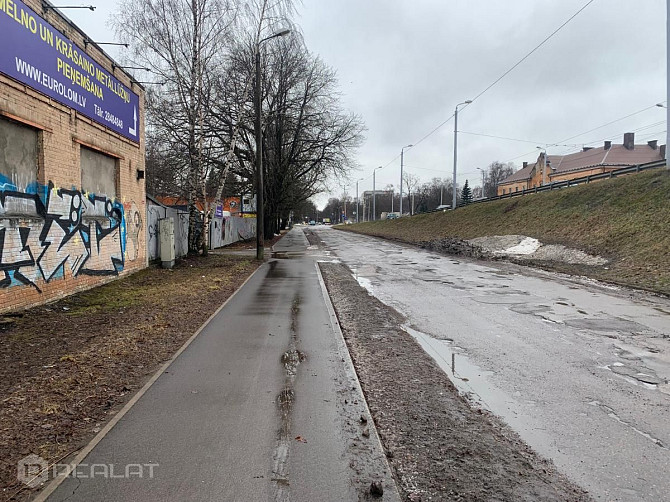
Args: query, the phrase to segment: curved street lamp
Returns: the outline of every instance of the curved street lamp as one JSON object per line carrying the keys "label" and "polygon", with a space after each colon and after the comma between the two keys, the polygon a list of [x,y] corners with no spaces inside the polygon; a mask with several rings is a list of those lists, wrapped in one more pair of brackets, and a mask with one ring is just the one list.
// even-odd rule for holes
{"label": "curved street lamp", "polygon": [[255,50],[255,110],[256,114],[255,121],[256,172],[256,180],[257,184],[256,191],[256,248],[256,258],[261,261],[264,257],[264,186],[262,156],[262,141],[261,118],[262,106],[261,99],[261,78],[260,55],[260,47],[262,43],[268,40],[289,34],[291,30],[285,29],[260,40],[256,45]]}
{"label": "curved street lamp", "polygon": [[482,188],[481,197],[484,198],[486,197],[484,191],[485,193],[485,170],[481,168],[477,168],[477,170],[480,170],[482,174]]}

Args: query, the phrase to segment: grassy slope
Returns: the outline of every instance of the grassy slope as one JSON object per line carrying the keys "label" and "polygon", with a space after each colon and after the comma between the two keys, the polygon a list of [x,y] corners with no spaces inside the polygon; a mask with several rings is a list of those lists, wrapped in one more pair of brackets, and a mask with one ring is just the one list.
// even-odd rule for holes
{"label": "grassy slope", "polygon": [[545,243],[562,244],[606,257],[612,261],[607,267],[580,267],[556,264],[550,267],[566,272],[583,274],[609,281],[653,290],[670,294],[670,173],[663,168],[638,174],[577,187],[530,195],[499,201],[474,205],[451,212],[425,214],[403,219],[367,223],[346,227],[347,230],[414,243],[445,237],[470,238],[491,235],[520,234],[534,237]]}

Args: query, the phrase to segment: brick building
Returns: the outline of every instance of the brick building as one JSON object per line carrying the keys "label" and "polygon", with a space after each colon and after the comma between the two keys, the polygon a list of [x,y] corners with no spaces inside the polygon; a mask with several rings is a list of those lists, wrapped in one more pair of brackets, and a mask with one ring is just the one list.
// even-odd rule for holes
{"label": "brick building", "polygon": [[607,172],[625,167],[661,160],[665,158],[665,145],[659,147],[657,141],[650,141],[645,144],[635,145],[634,133],[625,133],[623,144],[614,144],[610,141],[605,141],[602,147],[584,147],[583,151],[566,155],[547,155],[546,168],[544,162],[544,152],[540,155],[534,164],[524,163],[524,167],[498,184],[497,194],[502,195],[534,188],[541,185],[559,181],[563,181]]}
{"label": "brick building", "polygon": [[126,74],[82,31],[43,0],[1,0],[0,5],[0,39],[3,49],[0,55],[0,312],[36,305],[103,283],[146,266],[144,155],[144,90]]}

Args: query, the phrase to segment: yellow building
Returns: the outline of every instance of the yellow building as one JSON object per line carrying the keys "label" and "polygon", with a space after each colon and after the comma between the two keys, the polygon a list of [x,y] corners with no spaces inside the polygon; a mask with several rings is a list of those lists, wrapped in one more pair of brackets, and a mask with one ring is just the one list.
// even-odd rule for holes
{"label": "yellow building", "polygon": [[605,141],[602,147],[586,147],[580,152],[564,155],[548,155],[545,164],[543,151],[534,164],[524,163],[523,168],[513,174],[498,184],[497,195],[504,195],[531,189],[554,182],[569,180],[608,172],[625,167],[661,160],[665,158],[665,145],[659,147],[656,140],[640,145],[634,145],[634,133],[625,133],[623,144],[614,144],[610,141]]}

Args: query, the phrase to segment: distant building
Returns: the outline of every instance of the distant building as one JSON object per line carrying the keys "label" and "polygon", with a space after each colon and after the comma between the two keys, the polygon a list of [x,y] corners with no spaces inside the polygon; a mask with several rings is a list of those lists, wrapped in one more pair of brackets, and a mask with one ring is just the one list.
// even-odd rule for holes
{"label": "distant building", "polygon": [[[370,221],[375,219],[372,213],[373,207],[374,205],[377,215],[376,219],[380,219],[382,211],[386,211],[391,209],[392,199],[394,192],[385,190],[377,190],[375,191],[369,190],[362,193],[360,202],[361,206],[361,210],[360,221]],[[373,196],[375,201],[373,205]]]}
{"label": "distant building", "polygon": [[603,147],[584,147],[583,151],[566,155],[548,155],[544,171],[544,152],[540,155],[534,164],[524,163],[523,168],[508,177],[498,184],[497,194],[502,195],[525,190],[531,190],[536,187],[554,182],[568,180],[607,172],[626,167],[665,159],[665,145],[659,146],[656,140],[640,145],[634,145],[634,133],[625,133],[623,144],[614,144],[610,141],[605,141]]}

